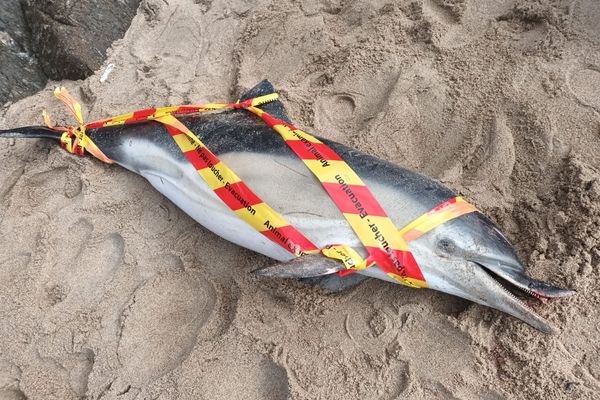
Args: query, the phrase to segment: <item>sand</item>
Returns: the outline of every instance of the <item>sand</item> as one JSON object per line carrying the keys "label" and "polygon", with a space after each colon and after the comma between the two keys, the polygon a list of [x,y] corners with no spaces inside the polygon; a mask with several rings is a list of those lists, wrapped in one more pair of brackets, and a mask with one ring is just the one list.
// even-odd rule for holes
{"label": "sand", "polygon": [[600,4],[596,1],[433,0],[415,1],[270,1],[144,0],[124,38],[115,42],[103,67],[85,81],[50,82],[43,91],[1,109],[0,127],[38,124],[43,107],[61,122],[72,121],[51,93],[55,85],[65,85],[84,105],[89,120],[151,106],[231,100],[263,78],[269,78],[279,90],[293,120],[303,128],[432,176],[459,192],[491,216],[513,242],[532,276],[578,290],[576,297],[532,305],[561,331],[549,337],[502,313],[430,290],[416,290],[371,280],[345,293],[329,295],[297,282],[257,279],[248,272],[271,261],[231,244],[206,231],[137,176],[122,169],[67,154],[53,142],[0,141],[0,399],[471,399],[596,398],[600,397]]}

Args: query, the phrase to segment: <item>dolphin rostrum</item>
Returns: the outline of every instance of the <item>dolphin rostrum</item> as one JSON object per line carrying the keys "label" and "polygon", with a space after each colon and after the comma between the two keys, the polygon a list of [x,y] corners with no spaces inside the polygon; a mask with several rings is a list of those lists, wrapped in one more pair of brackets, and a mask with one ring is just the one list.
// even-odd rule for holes
{"label": "dolphin rostrum", "polygon": [[[214,153],[242,178],[255,192],[319,248],[332,244],[344,244],[358,249],[362,248],[361,242],[315,178],[272,129],[257,117],[243,110],[233,110],[214,114],[205,114],[178,118]],[[308,255],[297,258],[261,234],[241,219],[217,197],[186,158],[162,124],[154,121],[135,124],[90,129],[86,132],[100,150],[117,164],[144,177],[159,191],[200,224],[225,239],[279,261],[277,265],[256,272],[262,275],[281,277],[312,278],[319,276],[351,282],[357,278],[328,275],[340,270],[338,262],[318,255]],[[463,298],[507,313],[546,333],[554,332],[554,328],[511,292],[520,291],[540,299],[568,296],[575,293],[528,277],[521,262],[509,242],[492,222],[480,212],[466,214],[444,223],[410,243],[410,248],[430,288]],[[404,226],[443,202],[455,197],[454,193],[439,183],[419,174],[329,140],[319,138],[347,162],[366,184],[397,227]],[[45,138],[60,139],[61,133],[45,127],[27,127],[0,131],[0,138]],[[264,80],[244,95],[243,100],[274,92],[272,85]],[[261,106],[265,111],[282,120],[288,121],[282,103],[275,101]],[[398,283],[374,266],[357,272],[361,275]]]}

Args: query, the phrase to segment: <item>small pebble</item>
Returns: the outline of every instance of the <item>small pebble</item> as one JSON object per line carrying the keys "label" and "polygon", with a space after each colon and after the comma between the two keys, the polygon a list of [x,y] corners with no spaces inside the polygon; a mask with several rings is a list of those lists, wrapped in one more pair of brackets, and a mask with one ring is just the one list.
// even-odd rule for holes
{"label": "small pebble", "polygon": [[572,393],[576,385],[576,383],[572,382],[567,382],[565,385],[564,389],[566,393]]}

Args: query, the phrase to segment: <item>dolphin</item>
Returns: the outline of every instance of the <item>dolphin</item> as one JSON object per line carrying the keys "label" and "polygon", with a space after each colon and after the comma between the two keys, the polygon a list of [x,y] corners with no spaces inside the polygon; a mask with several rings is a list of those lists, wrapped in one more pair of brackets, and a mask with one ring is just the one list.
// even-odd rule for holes
{"label": "dolphin", "polygon": [[[297,258],[255,230],[227,207],[207,185],[177,146],[163,125],[152,120],[141,123],[86,130],[87,134],[103,153],[119,165],[146,178],[150,184],[196,221],[220,237],[278,261],[276,265],[257,271],[260,275],[314,279],[320,276],[326,286],[343,288],[361,280],[353,277],[339,277],[334,274],[342,264],[316,254]],[[199,137],[202,142],[244,180],[250,188],[316,245],[321,248],[331,244],[345,244],[358,250],[363,247],[357,236],[316,179],[276,132],[256,116],[244,110],[236,110],[180,117],[180,121]],[[505,312],[546,333],[555,333],[556,329],[519,298],[528,295],[542,299],[570,296],[575,292],[527,277],[522,263],[508,240],[490,220],[479,211],[460,216],[437,227],[408,244],[430,288]],[[438,205],[456,196],[450,189],[425,176],[327,139],[319,138],[341,156],[366,184],[397,227],[402,227]],[[44,126],[0,130],[0,138],[41,138],[60,139],[61,133]],[[240,100],[266,95],[276,91],[266,79],[243,95]],[[263,110],[280,119],[289,122],[282,103],[275,101],[261,106]],[[357,272],[362,276],[397,283],[375,265]]]}

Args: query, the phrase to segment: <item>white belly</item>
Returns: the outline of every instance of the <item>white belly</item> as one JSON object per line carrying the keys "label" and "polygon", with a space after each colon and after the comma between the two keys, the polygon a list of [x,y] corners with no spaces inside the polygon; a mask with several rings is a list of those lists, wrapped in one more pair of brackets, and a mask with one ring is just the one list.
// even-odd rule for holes
{"label": "white belly", "polygon": [[[288,157],[247,153],[229,153],[220,155],[220,159],[236,172],[253,191],[317,246],[321,248],[330,244],[344,244],[352,246],[364,256],[366,255],[358,238],[316,179],[300,160]],[[140,141],[133,146],[139,151],[131,152],[131,144],[127,147],[132,157],[123,166],[143,176],[160,192],[196,221],[217,235],[240,246],[247,248],[279,261],[285,261],[294,258],[290,253],[255,230],[226,206],[210,188],[188,161],[174,162],[172,156],[150,142]],[[384,207],[398,203],[398,195],[386,187],[368,184]],[[363,274],[394,282],[378,268],[368,268]]]}

